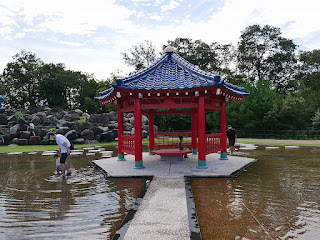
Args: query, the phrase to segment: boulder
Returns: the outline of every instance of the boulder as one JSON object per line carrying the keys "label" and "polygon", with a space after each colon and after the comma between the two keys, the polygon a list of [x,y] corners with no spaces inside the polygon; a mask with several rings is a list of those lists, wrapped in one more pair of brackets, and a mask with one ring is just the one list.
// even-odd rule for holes
{"label": "boulder", "polygon": [[13,135],[17,136],[20,130],[20,125],[18,124],[13,125],[15,126],[10,127],[10,134]]}
{"label": "boulder", "polygon": [[72,110],[71,113],[72,113],[74,112],[80,116],[83,114],[83,111],[79,109],[74,109],[76,110]]}
{"label": "boulder", "polygon": [[[124,131],[131,131],[132,127],[133,128],[131,124],[129,123],[124,123],[123,126],[124,124],[123,128],[124,126]],[[109,127],[110,129],[110,126]]]}
{"label": "boulder", "polygon": [[104,125],[108,125],[109,123],[109,117],[108,113],[103,113],[105,114],[100,114],[99,119],[99,123]]}
{"label": "boulder", "polygon": [[35,126],[37,126],[41,124],[41,120],[38,116],[34,115],[33,115],[31,119],[31,122],[34,123]]}
{"label": "boulder", "polygon": [[108,132],[109,131],[109,127],[105,127],[99,126],[99,127],[102,131],[103,132]]}
{"label": "boulder", "polygon": [[83,138],[77,138],[73,140],[72,139],[72,143],[77,144],[84,144],[85,143],[85,139]]}
{"label": "boulder", "polygon": [[4,108],[0,108],[0,114],[1,114],[5,113],[5,109]]}
{"label": "boulder", "polygon": [[59,129],[59,133],[63,135],[64,135],[71,130],[70,129],[69,127],[60,127]]}
{"label": "boulder", "polygon": [[58,123],[58,119],[52,115],[48,115],[46,118],[46,122],[50,123],[48,124],[56,125]]}
{"label": "boulder", "polygon": [[13,138],[11,142],[13,144],[19,144],[19,139],[17,138]]}
{"label": "boulder", "polygon": [[148,136],[148,132],[144,130],[142,132],[142,138],[147,138]]}
{"label": "boulder", "polygon": [[133,127],[134,123],[134,117],[130,117],[129,119],[128,117],[128,123],[130,123]]}
{"label": "boulder", "polygon": [[71,114],[68,113],[64,115],[63,119],[65,119],[67,121],[71,121],[71,117],[72,119]]}
{"label": "boulder", "polygon": [[94,138],[94,133],[93,131],[89,129],[86,129],[82,131],[80,135],[82,135],[80,136],[87,140],[93,140]]}
{"label": "boulder", "polygon": [[87,113],[83,113],[81,117],[81,119],[86,120],[84,121],[88,121],[90,117],[91,116]]}
{"label": "boulder", "polygon": [[29,142],[30,145],[41,145],[42,144],[41,137],[39,136],[31,136]]}
{"label": "boulder", "polygon": [[99,141],[95,140],[85,140],[85,144],[99,144]]}
{"label": "boulder", "polygon": [[94,136],[96,136],[103,132],[104,132],[101,128],[101,127],[94,126],[89,129],[92,130],[94,134]]}
{"label": "boulder", "polygon": [[79,114],[78,114],[75,112],[71,112],[70,117],[70,121],[73,121],[80,120],[80,118]]}
{"label": "boulder", "polygon": [[28,145],[29,144],[28,139],[19,139],[19,143],[17,144],[22,145]]}
{"label": "boulder", "polygon": [[110,121],[114,121],[117,120],[117,113],[112,111],[112,112],[107,113],[108,117]]}
{"label": "boulder", "polygon": [[109,142],[114,140],[114,138],[115,140],[114,135],[112,131],[108,131],[110,132],[102,133],[100,135],[100,142]]}
{"label": "boulder", "polygon": [[0,114],[0,125],[7,125],[8,121],[7,115],[3,114]]}
{"label": "boulder", "polygon": [[55,117],[59,120],[63,118],[63,114],[62,114],[59,112],[58,111],[55,115]]}
{"label": "boulder", "polygon": [[142,116],[142,123],[144,124],[148,124],[148,120],[147,116],[143,115]]}
{"label": "boulder", "polygon": [[93,123],[98,122],[99,122],[99,114],[91,114],[89,120],[89,122]]}
{"label": "boulder", "polygon": [[5,135],[3,136],[4,142],[4,144],[9,144],[11,140],[9,135]]}
{"label": "boulder", "polygon": [[8,122],[12,122],[17,123],[18,119],[16,115],[12,115],[8,117]]}
{"label": "boulder", "polygon": [[40,136],[42,138],[46,136],[47,134],[47,130],[49,129],[45,128],[38,128],[35,132],[37,136]]}
{"label": "boulder", "polygon": [[29,131],[21,131],[19,135],[20,139],[30,139],[30,135],[31,135]]}
{"label": "boulder", "polygon": [[117,129],[113,129],[112,132],[114,136],[114,139],[118,137],[118,130]]}
{"label": "boulder", "polygon": [[46,113],[44,112],[39,112],[35,115],[40,118],[40,123],[44,123],[46,120]]}
{"label": "boulder", "polygon": [[72,130],[68,131],[65,135],[66,139],[67,137],[69,141],[74,140],[77,138],[77,132],[75,130]]}
{"label": "boulder", "polygon": [[18,119],[17,123],[21,125],[19,126],[28,125],[28,123],[25,119],[21,118],[22,119]]}

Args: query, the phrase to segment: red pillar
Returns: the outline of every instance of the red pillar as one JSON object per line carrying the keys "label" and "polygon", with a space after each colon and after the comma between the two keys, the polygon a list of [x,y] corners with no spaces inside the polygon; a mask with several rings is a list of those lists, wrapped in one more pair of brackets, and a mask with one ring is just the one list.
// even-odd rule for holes
{"label": "red pillar", "polygon": [[197,154],[198,153],[197,142],[197,114],[195,109],[192,109],[191,112],[191,121],[192,137],[192,150],[193,154]]}
{"label": "red pillar", "polygon": [[154,149],[155,142],[154,139],[154,111],[155,110],[151,109],[149,111],[149,154],[152,154],[152,152]]}
{"label": "red pillar", "polygon": [[141,103],[141,99],[139,98],[135,98],[134,101],[134,118],[135,140],[134,144],[135,152],[135,168],[145,168],[143,167],[142,158],[142,116]]}
{"label": "red pillar", "polygon": [[123,141],[122,137],[123,133],[123,112],[121,110],[121,106],[122,104],[119,99],[117,104],[117,108],[118,132],[118,160],[126,160],[124,159],[123,146]]}
{"label": "red pillar", "polygon": [[207,168],[206,163],[206,145],[205,126],[205,105],[204,96],[199,96],[198,101],[198,152],[198,168]]}
{"label": "red pillar", "polygon": [[220,146],[221,144],[221,155],[220,160],[228,160],[227,155],[227,144],[226,127],[227,123],[226,122],[226,102],[224,101],[221,102],[220,119],[220,125],[221,141]]}

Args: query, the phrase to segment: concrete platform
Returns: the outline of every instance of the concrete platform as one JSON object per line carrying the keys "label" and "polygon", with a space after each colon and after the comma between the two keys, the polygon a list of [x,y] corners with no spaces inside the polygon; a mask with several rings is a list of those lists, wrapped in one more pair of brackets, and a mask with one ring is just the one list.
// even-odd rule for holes
{"label": "concrete platform", "polygon": [[219,160],[220,156],[219,154],[211,154],[206,156],[207,164],[207,169],[197,169],[198,161],[198,156],[190,154],[188,158],[176,157],[161,157],[157,155],[150,155],[147,153],[143,153],[143,163],[144,169],[134,169],[134,156],[130,155],[125,156],[126,161],[118,161],[117,157],[92,161],[106,172],[111,177],[124,177],[147,176],[186,176],[197,177],[195,176],[204,177],[230,177],[235,173],[247,165],[257,161],[254,159],[235,156],[228,156],[229,160]]}
{"label": "concrete platform", "polygon": [[189,154],[189,158],[177,157],[167,157],[143,153],[143,161],[144,169],[134,169],[134,156],[130,155],[125,156],[126,161],[118,161],[117,157],[93,161],[93,163],[106,172],[109,177],[126,177],[149,176],[154,176],[148,189],[144,197],[135,203],[131,212],[135,212],[133,218],[125,222],[122,227],[118,230],[114,239],[138,240],[160,240],[164,239],[168,240],[185,239],[202,239],[197,221],[194,205],[190,204],[190,199],[193,198],[190,194],[185,183],[185,176],[196,177],[231,177],[236,175],[242,169],[256,161],[255,159],[235,156],[228,156],[229,160],[219,160],[220,154],[211,154],[206,156],[208,169],[198,169],[198,156]]}

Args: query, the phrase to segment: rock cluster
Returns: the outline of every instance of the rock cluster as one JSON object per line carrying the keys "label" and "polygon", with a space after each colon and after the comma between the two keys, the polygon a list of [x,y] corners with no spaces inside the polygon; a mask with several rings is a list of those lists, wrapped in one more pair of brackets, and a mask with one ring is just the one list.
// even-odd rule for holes
{"label": "rock cluster", "polygon": [[[117,137],[118,133],[117,112],[112,112],[100,114],[92,114],[90,115],[78,109],[69,111],[57,110],[47,108],[42,111],[37,112],[29,110],[23,110],[19,111],[10,109],[0,109],[0,134],[4,138],[5,144],[14,143],[12,144],[27,145],[27,144],[34,145],[55,143],[47,139],[47,134],[50,129],[57,129],[59,133],[64,135],[72,142],[78,144],[105,142],[114,141]],[[134,135],[134,118],[133,114],[125,114],[124,119],[124,135]],[[148,119],[146,116],[142,116],[142,132],[143,138],[148,138]],[[33,123],[35,127],[33,131],[29,128],[31,123]],[[157,130],[156,125],[154,130]]]}

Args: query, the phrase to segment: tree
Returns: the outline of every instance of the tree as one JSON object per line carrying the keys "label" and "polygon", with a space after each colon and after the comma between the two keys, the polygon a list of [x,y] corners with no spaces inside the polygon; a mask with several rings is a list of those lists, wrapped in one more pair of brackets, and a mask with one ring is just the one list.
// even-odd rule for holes
{"label": "tree", "polygon": [[51,64],[44,64],[41,70],[41,80],[39,84],[40,94],[41,99],[46,100],[50,108],[51,107],[64,109],[69,108],[78,107],[79,105],[76,100],[78,98],[79,92],[84,86],[88,81],[89,76],[80,72],[70,70],[66,70],[64,64],[59,63],[57,64],[49,63]]}
{"label": "tree", "polygon": [[145,68],[149,66],[156,60],[157,56],[155,53],[155,48],[152,44],[151,41],[145,40],[145,42],[143,43],[138,43],[138,45],[132,46],[132,49],[129,49],[124,52],[121,53],[125,62],[128,66],[133,66],[135,67],[135,71],[138,71]]}
{"label": "tree", "polygon": [[42,60],[36,57],[34,53],[27,52],[22,51],[22,52],[17,54],[13,56],[13,61],[7,64],[2,76],[2,83],[5,94],[4,94],[8,100],[9,105],[16,108],[35,107],[38,101],[38,87],[40,75],[40,71],[43,64]]}
{"label": "tree", "polygon": [[291,39],[287,39],[281,36],[281,32],[279,28],[273,27],[266,25],[262,27],[259,25],[253,25],[248,27],[242,32],[238,46],[238,55],[237,57],[239,70],[247,74],[251,82],[255,83],[260,80],[265,79],[269,81],[270,87],[274,87],[279,91],[291,90],[296,87],[296,82],[292,79],[295,73],[295,69],[297,60],[294,52],[296,48],[296,46]]}
{"label": "tree", "polygon": [[306,100],[307,106],[311,111],[315,112],[319,108],[320,104],[320,94],[319,96],[320,88],[320,49],[317,50],[301,52],[300,55],[300,62],[301,64],[300,71],[297,77],[300,81],[300,95]]}

